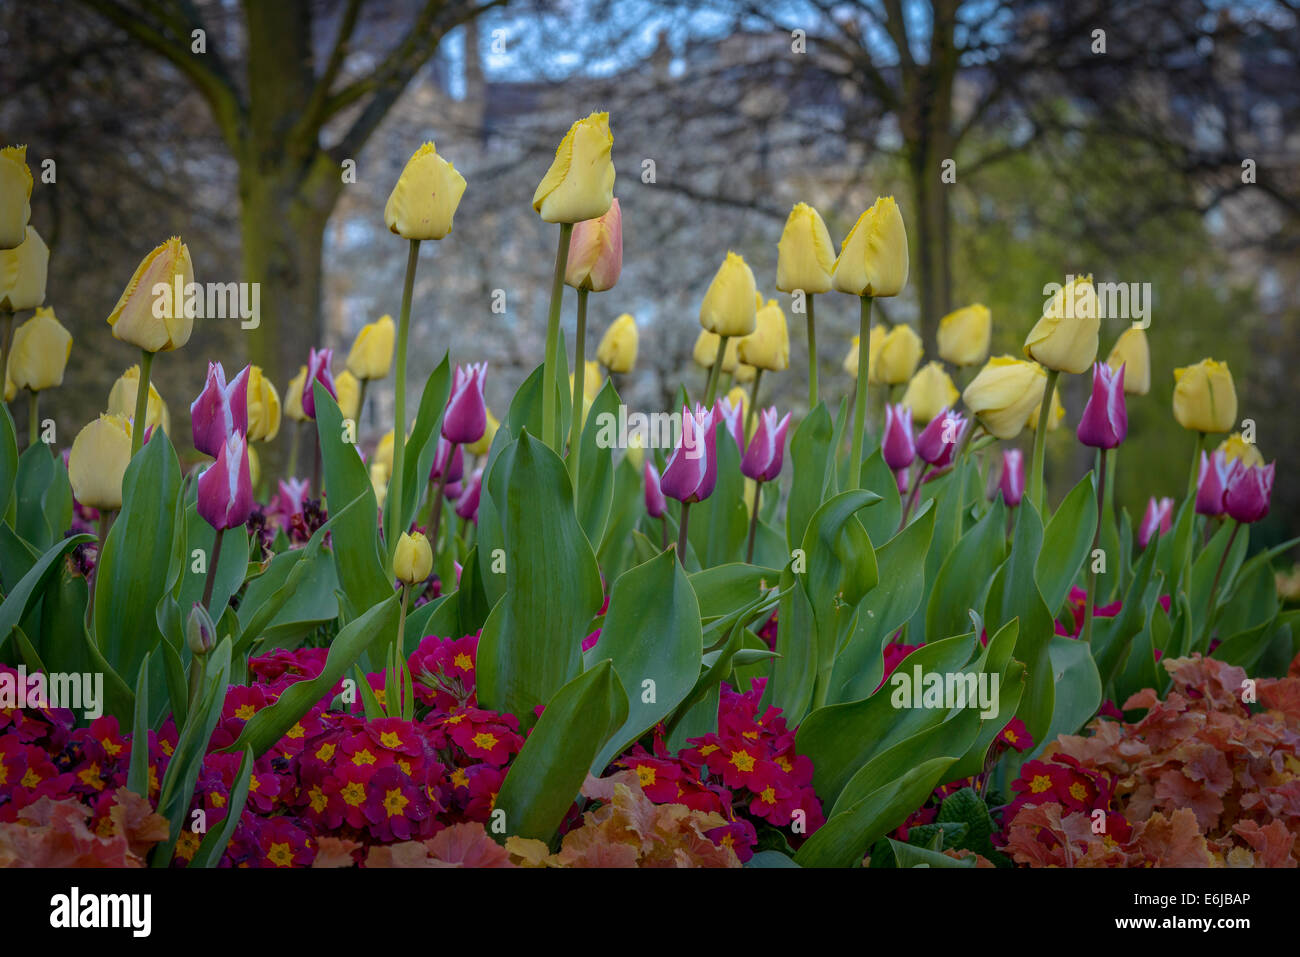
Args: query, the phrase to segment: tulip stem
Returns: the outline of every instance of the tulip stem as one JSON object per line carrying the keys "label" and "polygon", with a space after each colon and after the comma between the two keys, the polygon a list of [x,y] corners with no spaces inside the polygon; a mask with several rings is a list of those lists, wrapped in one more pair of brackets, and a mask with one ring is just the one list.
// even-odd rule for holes
{"label": "tulip stem", "polygon": [[359,392],[357,406],[355,426],[358,433],[360,432],[368,386],[369,379],[362,378],[359,383]]}
{"label": "tulip stem", "polygon": [[905,527],[916,502],[920,488],[926,475],[932,465],[926,461],[921,467],[909,492],[908,498],[900,519],[899,532]]}
{"label": "tulip stem", "polygon": [[149,391],[151,370],[154,354],[146,350],[142,350],[139,376],[132,428],[131,451],[132,458],[139,451],[143,443]]}
{"label": "tulip stem", "polygon": [[719,342],[714,362],[711,368],[707,383],[705,409],[711,408],[714,403],[726,346],[730,336],[719,336]]}
{"label": "tulip stem", "polygon": [[677,553],[679,561],[684,569],[685,564],[685,553],[687,545],[688,523],[690,502],[683,502],[682,505],[677,546]]}
{"label": "tulip stem", "polygon": [[384,517],[384,529],[387,536],[387,570],[391,579],[393,560],[400,533],[406,530],[399,526],[403,510],[403,481],[406,428],[405,402],[406,398],[407,349],[414,281],[418,260],[420,240],[411,239],[409,246],[400,311],[396,355],[394,410],[394,438],[392,472]]}
{"label": "tulip stem", "polygon": [[29,390],[29,404],[28,406],[29,414],[28,449],[35,445],[37,433],[39,429],[39,392],[34,390]]}
{"label": "tulip stem", "polygon": [[451,465],[456,448],[456,443],[451,443],[446,466],[439,477],[437,487],[432,498],[431,507],[430,531],[428,538],[431,546],[436,552],[438,548],[438,538],[443,502]]}
{"label": "tulip stem", "polygon": [[218,528],[215,532],[215,541],[208,565],[205,586],[202,601],[203,606],[211,615],[212,611],[210,605],[224,537],[224,530]]}
{"label": "tulip stem", "polygon": [[1212,625],[1215,607],[1215,600],[1221,576],[1228,556],[1231,551],[1237,535],[1240,530],[1242,523],[1234,520],[1234,525],[1217,567],[1215,576],[1209,593],[1205,616],[1206,630],[1205,634],[1208,637]]}
{"label": "tulip stem", "polygon": [[1046,436],[1049,428],[1051,405],[1059,376],[1059,370],[1047,370],[1047,380],[1039,413],[1032,454],[1029,495],[1030,499],[1041,514],[1043,510],[1045,452]]}
{"label": "tulip stem", "polygon": [[579,465],[581,445],[582,411],[585,404],[585,344],[588,290],[580,287],[577,291],[577,307],[574,367],[568,461],[575,502],[579,499]]}
{"label": "tulip stem", "polygon": [[809,412],[815,408],[819,400],[818,371],[818,362],[815,327],[814,294],[808,293],[806,297],[806,317],[809,363]]}
{"label": "tulip stem", "polygon": [[101,561],[103,557],[104,549],[110,523],[110,510],[100,508],[97,525],[97,544],[95,564],[91,570],[87,581],[88,593],[87,620],[91,623],[91,630],[94,634],[93,622],[94,618],[95,596],[95,586]]}
{"label": "tulip stem", "polygon": [[[557,375],[561,304],[570,243],[573,227],[573,223],[561,223],[555,261],[548,316],[543,377],[543,442],[559,455],[560,451],[557,420],[558,414]],[[584,370],[574,369],[575,381]]]}
{"label": "tulip stem", "polygon": [[752,386],[749,407],[746,417],[744,430],[743,434],[747,441],[752,432],[752,427],[758,408],[758,404],[759,388],[763,370],[762,368],[756,368],[755,375]]}
{"label": "tulip stem", "polygon": [[660,516],[661,522],[661,550],[666,550],[668,546],[668,530],[666,513]]}
{"label": "tulip stem", "polygon": [[[1097,575],[1095,557],[1100,544],[1103,525],[1107,466],[1107,448],[1099,448],[1097,484],[1097,519],[1092,548],[1089,557],[1089,576],[1087,593],[1085,597],[1085,608],[1082,639],[1086,646],[1091,647],[1092,625],[1096,604]],[[1040,417],[1040,425],[1045,425],[1047,420]]]}
{"label": "tulip stem", "polygon": [[749,526],[746,556],[746,564],[752,564],[755,544],[761,498],[762,481],[756,481],[753,503],[753,507]]}
{"label": "tulip stem", "polygon": [[1196,492],[1199,475],[1200,458],[1207,438],[1206,433],[1196,432],[1196,436],[1187,487],[1187,499],[1193,498]]}
{"label": "tulip stem", "polygon": [[868,372],[870,364],[870,318],[873,296],[860,296],[860,309],[859,360],[857,369],[855,403],[850,455],[850,475],[847,485],[848,489],[861,489],[862,454],[867,412],[868,382]]}
{"label": "tulip stem", "polygon": [[[402,594],[401,599],[401,607],[394,651],[394,660],[400,663],[404,654],[404,637],[410,591],[411,587],[404,583],[401,587]],[[400,683],[396,684],[400,689]]]}

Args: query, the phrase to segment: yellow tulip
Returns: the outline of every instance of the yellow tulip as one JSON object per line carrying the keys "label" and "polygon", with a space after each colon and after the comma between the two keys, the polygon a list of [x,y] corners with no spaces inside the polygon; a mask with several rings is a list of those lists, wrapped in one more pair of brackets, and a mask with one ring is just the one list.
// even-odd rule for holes
{"label": "yellow tulip", "polygon": [[1252,442],[1246,442],[1243,438],[1241,432],[1232,434],[1218,445],[1217,451],[1222,452],[1228,461],[1239,460],[1245,467],[1264,466],[1264,459],[1257,446]]}
{"label": "yellow tulip", "polygon": [[248,429],[247,437],[249,441],[270,441],[277,436],[281,424],[281,404],[279,395],[272,382],[265,376],[260,366],[250,366],[247,388]]}
{"label": "yellow tulip", "polygon": [[1098,300],[1090,277],[1081,277],[1072,280],[1056,293],[1044,309],[1042,317],[1031,330],[1024,343],[1024,354],[1049,369],[1076,374],[1088,371],[1096,358],[1098,346],[1099,314]]}
{"label": "yellow tulip", "polygon": [[30,216],[30,201],[33,185],[33,178],[26,161],[26,145],[0,148],[0,250],[15,249],[26,241],[26,231]]}
{"label": "yellow tulip", "polygon": [[[499,421],[494,417],[490,410],[486,410],[486,427],[483,435],[476,441],[465,446],[466,451],[472,454],[481,456],[488,453],[496,433],[500,425]],[[391,456],[392,432],[388,434],[390,462]]]}
{"label": "yellow tulip", "polygon": [[[874,382],[874,374],[880,351],[880,347],[887,332],[882,324],[873,324],[869,333],[870,365],[868,371],[869,382]],[[843,362],[843,369],[851,377],[856,378],[858,370],[860,342],[858,336],[854,336],[849,349]]]}
{"label": "yellow tulip", "polygon": [[[705,369],[710,369],[715,360],[720,340],[719,336],[703,328],[697,337],[693,350],[692,357],[695,363]],[[727,351],[730,351],[730,343]]]}
{"label": "yellow tulip", "polygon": [[1173,410],[1176,419],[1182,427],[1204,433],[1227,433],[1236,422],[1237,400],[1233,379],[1227,364],[1211,359],[1205,359],[1192,366],[1174,369],[1175,387],[1173,397]]}
{"label": "yellow tulip", "polygon": [[408,533],[404,532],[399,538],[394,557],[394,574],[401,581],[408,585],[413,585],[424,581],[431,574],[433,561],[432,549],[425,535],[419,532]]}
{"label": "yellow tulip", "polygon": [[358,333],[348,354],[346,367],[357,379],[369,380],[386,378],[391,368],[396,330],[394,320],[387,314],[372,323],[365,324]]}
{"label": "yellow tulip", "polygon": [[1124,390],[1125,394],[1144,395],[1148,393],[1150,385],[1150,356],[1148,342],[1144,328],[1130,327],[1123,332],[1116,342],[1107,360],[1109,366],[1116,370],[1124,365]]}
{"label": "yellow tulip", "polygon": [[302,365],[298,374],[291,379],[286,389],[283,408],[284,415],[297,422],[307,421],[308,418],[302,408],[302,396],[308,372],[306,365]]}
{"label": "yellow tulip", "polygon": [[[583,397],[593,398],[598,394],[603,386],[605,377],[597,360],[587,360],[584,366]],[[568,395],[573,396],[574,374],[570,372]]]}
{"label": "yellow tulip", "polygon": [[[1060,389],[1053,390],[1048,426],[1048,431],[1054,431],[1059,428],[1065,418],[1065,411],[1060,399]],[[1027,428],[1036,432],[1041,412],[1041,396],[1039,403],[1035,405],[1026,423]]]}
{"label": "yellow tulip", "polygon": [[[121,416],[129,420],[134,416],[135,406],[138,393],[140,370],[138,365],[132,365],[119,377],[111,388],[107,403],[107,412],[111,415]],[[171,433],[168,407],[151,381],[147,400],[144,429],[161,425],[165,433]]]}
{"label": "yellow tulip", "polygon": [[[732,370],[725,370],[725,363],[724,366],[724,371],[728,371],[733,377],[733,382],[738,383],[748,383],[754,380],[756,373],[756,367],[744,363],[736,362]],[[730,348],[727,353],[731,353]]]}
{"label": "yellow tulip", "polygon": [[554,223],[576,223],[602,217],[612,205],[615,170],[611,160],[613,138],[609,126],[607,112],[594,112],[585,118],[574,122],[557,148],[554,160],[536,189],[532,206],[544,221]]}
{"label": "yellow tulip", "polygon": [[701,306],[699,320],[703,328],[720,336],[737,337],[747,336],[754,331],[756,323],[756,287],[753,274],[741,255],[729,251],[710,284]]}
{"label": "yellow tulip", "polygon": [[789,367],[789,338],[786,317],[774,298],[756,312],[756,329],[752,334],[739,340],[737,358],[739,362],[769,371],[783,371]]}
{"label": "yellow tulip", "polygon": [[627,373],[634,367],[638,352],[639,336],[634,317],[625,312],[617,318],[606,331],[597,348],[598,361],[613,373]]}
{"label": "yellow tulip", "polygon": [[984,362],[988,354],[991,335],[991,314],[989,309],[982,304],[976,303],[948,314],[941,319],[937,334],[937,345],[940,358],[959,367],[977,365]]}
{"label": "yellow tulip", "polygon": [[35,308],[43,303],[45,299],[49,254],[48,248],[34,228],[27,226],[25,241],[15,248],[0,250],[0,310],[17,312]]}
{"label": "yellow tulip", "polygon": [[157,247],[141,261],[107,320],[115,338],[137,346],[147,352],[169,351],[183,346],[192,334],[193,318],[185,309],[186,289],[193,281],[193,271],[188,247],[177,237],[173,237]]}
{"label": "yellow tulip", "polygon": [[103,414],[83,428],[75,438],[69,454],[68,475],[76,500],[84,506],[99,509],[120,509],[122,502],[122,480],[130,460],[132,429],[129,419],[119,415]]}
{"label": "yellow tulip", "polygon": [[343,418],[356,422],[360,412],[361,388],[361,383],[350,371],[344,370],[334,378],[334,382],[337,401]]}
{"label": "yellow tulip", "polygon": [[930,361],[911,378],[900,403],[911,410],[914,422],[928,423],[945,409],[950,408],[956,403],[960,396],[951,379],[938,361]]}
{"label": "yellow tulip", "polygon": [[815,208],[802,202],[793,207],[788,217],[778,244],[778,257],[776,289],[788,293],[800,290],[807,294],[825,293],[831,289],[831,273],[835,263],[834,246],[824,221]]}
{"label": "yellow tulip", "polygon": [[371,458],[372,465],[380,464],[384,466],[387,471],[391,472],[393,462],[394,446],[394,430],[390,429],[379,441]]}
{"label": "yellow tulip", "polygon": [[909,259],[906,231],[901,214],[893,197],[881,197],[861,215],[846,238],[833,265],[832,283],[836,290],[860,296],[885,297],[897,296],[906,283],[909,269]]}
{"label": "yellow tulip", "polygon": [[391,232],[410,240],[441,240],[451,231],[456,210],[466,187],[466,181],[451,163],[439,156],[433,142],[425,142],[410,158],[386,202],[384,213],[385,222]]}
{"label": "yellow tulip", "polygon": [[258,486],[260,479],[260,461],[255,448],[251,443],[247,443],[246,446],[248,457],[250,480],[250,485],[254,490]]}
{"label": "yellow tulip", "polygon": [[742,386],[736,385],[728,392],[726,397],[734,408],[738,408],[743,421],[748,412],[749,400],[749,393]]}
{"label": "yellow tulip", "polygon": [[72,346],[72,336],[56,318],[52,309],[38,308],[34,316],[23,323],[14,331],[11,349],[8,359],[8,373],[16,387],[38,391],[61,385],[66,365]]}
{"label": "yellow tulip", "polygon": [[[909,381],[915,372],[923,353],[923,346],[920,338],[910,326],[901,324],[895,326],[882,336],[878,346],[873,340],[871,363],[868,371],[870,383],[893,385]],[[873,330],[872,339],[876,339]]]}
{"label": "yellow tulip", "polygon": [[1014,438],[1024,427],[1032,411],[1040,405],[1046,384],[1046,371],[1035,363],[1006,356],[990,359],[963,392],[963,400],[972,413],[977,416],[992,435],[1003,440]]}
{"label": "yellow tulip", "polygon": [[635,431],[629,434],[627,441],[626,456],[638,472],[641,472],[644,462],[644,455],[643,438],[641,433]]}
{"label": "yellow tulip", "polygon": [[375,462],[370,465],[369,472],[370,481],[375,495],[378,507],[382,509],[384,505],[388,489],[390,467],[381,462]]}

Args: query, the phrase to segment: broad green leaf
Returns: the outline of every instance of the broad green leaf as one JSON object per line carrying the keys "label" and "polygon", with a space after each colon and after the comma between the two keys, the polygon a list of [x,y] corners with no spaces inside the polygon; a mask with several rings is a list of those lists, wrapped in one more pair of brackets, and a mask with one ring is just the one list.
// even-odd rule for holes
{"label": "broad green leaf", "polygon": [[1055,683],[1055,697],[1053,718],[1048,731],[1041,743],[1050,743],[1062,734],[1073,735],[1096,714],[1103,695],[1100,677],[1089,647],[1080,640],[1054,634],[1049,647]]}
{"label": "broad green leaf", "polygon": [[895,857],[895,866],[899,868],[973,868],[977,862],[973,857],[961,859],[954,858],[937,851],[922,848],[903,843],[891,838],[885,838]]}
{"label": "broad green leaf", "polygon": [[690,583],[698,600],[701,620],[707,621],[727,615],[750,603],[759,594],[764,582],[769,587],[774,586],[781,576],[781,570],[740,563],[728,563],[699,571],[689,575]]}
{"label": "broad green leaf", "polygon": [[451,376],[448,356],[445,352],[440,362],[426,381],[410,436],[406,438],[406,445],[403,462],[403,486],[400,513],[396,502],[388,501],[383,517],[386,543],[396,542],[401,530],[408,528],[426,491],[429,475],[436,453],[442,420],[450,390]]}
{"label": "broad green leaf", "polygon": [[226,813],[222,820],[204,836],[188,867],[193,868],[213,868],[217,866],[238,824],[245,806],[251,783],[251,777],[255,759],[251,749],[246,749],[242,756],[233,786],[230,791]]}
{"label": "broad green leaf", "polygon": [[620,399],[611,379],[607,381],[592,402],[580,439],[582,447],[580,460],[579,493],[577,497],[578,519],[594,549],[600,544],[610,515],[614,487],[613,444],[600,438],[608,416],[616,416],[620,407]]}
{"label": "broad green leaf", "polygon": [[19,464],[19,456],[17,448],[15,427],[6,403],[0,403],[3,408],[3,415],[0,415],[0,517],[6,516],[13,501]]}
{"label": "broad green leaf", "polygon": [[895,537],[899,530],[902,502],[895,476],[885,463],[880,451],[875,451],[865,462],[862,469],[863,481],[862,487],[881,496],[881,502],[869,512],[858,517],[873,542],[885,542]]}
{"label": "broad green leaf", "polygon": [[1092,642],[1093,654],[1103,688],[1109,687],[1121,670],[1128,654],[1131,642],[1142,630],[1149,619],[1151,607],[1156,601],[1158,589],[1152,585],[1156,553],[1156,549],[1148,549],[1143,552],[1123,599],[1123,603],[1119,614],[1112,618],[1094,618]]}
{"label": "broad green leaf", "polygon": [[60,540],[44,553],[41,557],[8,593],[0,604],[0,642],[7,638],[10,633],[26,616],[43,595],[50,576],[55,573],[63,556],[81,543],[95,540],[90,535],[77,535]]}
{"label": "broad green leaf", "polygon": [[783,596],[779,605],[776,651],[779,657],[773,662],[771,675],[763,696],[763,704],[781,708],[787,721],[793,726],[802,721],[811,706],[817,673],[817,652],[813,613],[804,588],[798,585],[797,577],[788,566],[781,574],[779,585]]}
{"label": "broad green leaf", "polygon": [[[929,598],[925,621],[925,635],[931,637],[946,637],[964,632],[968,626],[970,611],[981,612],[990,583],[1006,555],[1005,536],[1005,507],[1000,496],[980,521],[962,536],[956,547],[942,564]],[[934,542],[935,547],[942,547],[943,542]]]}
{"label": "broad green leaf", "polygon": [[703,568],[743,559],[748,527],[749,513],[744,500],[744,477],[740,471],[740,454],[737,446],[723,422],[719,419],[714,426],[716,433],[717,482],[710,498],[691,506],[689,513],[688,538]]}
{"label": "broad green leaf", "polygon": [[[1036,577],[1049,613],[1057,615],[1063,606],[1070,589],[1089,555],[1097,524],[1096,492],[1091,471],[1072,489],[1053,515],[1044,532],[1042,548],[1037,558]],[[1117,550],[1107,555],[1107,573],[1098,577],[1098,590],[1111,588],[1110,582],[1119,578],[1119,555]]]}
{"label": "broad green leaf", "polygon": [[828,468],[833,459],[832,424],[825,403],[819,403],[798,426],[791,440],[790,452],[792,483],[786,510],[786,534],[788,547],[792,549],[801,546],[810,520],[822,503],[827,484]]}

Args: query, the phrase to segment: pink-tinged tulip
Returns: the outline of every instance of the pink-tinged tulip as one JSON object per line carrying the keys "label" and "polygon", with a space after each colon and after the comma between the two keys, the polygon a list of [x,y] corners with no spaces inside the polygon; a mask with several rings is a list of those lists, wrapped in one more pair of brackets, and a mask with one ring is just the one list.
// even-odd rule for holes
{"label": "pink-tinged tulip", "polygon": [[487,362],[458,367],[455,371],[451,394],[444,415],[441,432],[444,438],[459,445],[477,442],[483,435],[487,426],[487,414],[484,390]]}
{"label": "pink-tinged tulip", "polygon": [[744,431],[744,407],[738,403],[734,405],[729,398],[724,396],[717,399],[713,411],[713,423],[722,422],[737,445],[739,451],[743,454],[745,450]]}
{"label": "pink-tinged tulip", "polygon": [[464,466],[462,446],[454,445],[445,438],[440,437],[438,443],[429,478],[431,482],[437,482],[446,471],[448,485],[461,481]]}
{"label": "pink-tinged tulip", "polygon": [[1212,454],[1202,451],[1195,508],[1196,513],[1211,517],[1217,517],[1223,515],[1225,511],[1224,499],[1229,485],[1235,473],[1241,466],[1237,460],[1230,460],[1221,449],[1216,449]]}
{"label": "pink-tinged tulip", "polygon": [[456,502],[455,512],[461,519],[476,522],[481,493],[482,469],[477,469],[471,476]]}
{"label": "pink-tinged tulip", "polygon": [[1144,549],[1157,531],[1163,536],[1171,530],[1172,524],[1174,499],[1166,497],[1158,500],[1152,496],[1149,500],[1138,534],[1139,544]]}
{"label": "pink-tinged tulip", "polygon": [[665,514],[666,502],[660,484],[659,474],[651,462],[645,461],[644,468],[645,505],[648,515],[652,518],[660,518]]}
{"label": "pink-tinged tulip", "polygon": [[444,490],[444,496],[446,500],[454,503],[458,500],[464,489],[464,484],[460,481],[456,481],[448,484]]}
{"label": "pink-tinged tulip", "polygon": [[572,231],[564,283],[574,288],[600,292],[612,288],[618,281],[621,270],[623,250],[620,201],[615,197],[606,213],[601,217],[576,223]]}
{"label": "pink-tinged tulip", "polygon": [[678,444],[666,464],[660,483],[663,494],[685,503],[704,501],[712,493],[716,480],[716,424],[713,412],[698,408],[694,414],[684,407],[682,417],[682,431]]}
{"label": "pink-tinged tulip", "polygon": [[909,470],[906,466],[898,469],[894,472],[897,488],[900,495],[906,494],[909,486]]}
{"label": "pink-tinged tulip", "polygon": [[1231,473],[1224,499],[1224,509],[1230,517],[1242,523],[1258,522],[1268,514],[1275,470],[1275,462],[1265,466],[1239,466]]}
{"label": "pink-tinged tulip", "polygon": [[1014,507],[1018,505],[1023,497],[1025,484],[1025,469],[1023,452],[1017,448],[1003,449],[1002,460],[1002,469],[998,487],[1007,506]]}
{"label": "pink-tinged tulip", "polygon": [[1125,365],[1121,365],[1117,371],[1104,362],[1095,362],[1093,368],[1094,375],[1091,395],[1081,417],[1077,432],[1080,442],[1093,448],[1108,449],[1116,448],[1127,435],[1128,423],[1124,387]]}
{"label": "pink-tinged tulip", "polygon": [[290,478],[279,480],[277,492],[272,504],[272,511],[280,515],[287,517],[303,513],[310,490],[310,484],[307,479]]}
{"label": "pink-tinged tulip", "polygon": [[222,364],[209,362],[205,387],[190,407],[194,447],[200,452],[214,457],[219,455],[229,436],[236,431],[246,434],[248,429],[247,394],[249,371],[247,366],[228,384]]}
{"label": "pink-tinged tulip", "polygon": [[314,382],[320,382],[336,400],[337,394],[330,369],[333,349],[311,350],[301,400],[302,410],[307,417],[314,420],[316,416],[316,410],[313,388]]}
{"label": "pink-tinged tulip", "polygon": [[200,515],[219,532],[245,524],[254,508],[247,443],[243,433],[233,431],[218,452],[215,461],[199,477],[197,483],[197,508]]}
{"label": "pink-tinged tulip", "polygon": [[933,470],[943,469],[950,465],[967,424],[965,415],[946,409],[929,422],[916,439],[915,446],[916,454],[931,466]]}
{"label": "pink-tinged tulip", "polygon": [[747,477],[757,482],[774,481],[780,473],[783,463],[784,449],[790,418],[789,412],[778,422],[776,408],[770,407],[759,412],[757,426],[741,464],[741,471]]}
{"label": "pink-tinged tulip", "polygon": [[910,466],[916,457],[916,445],[913,434],[911,412],[906,406],[898,405],[886,405],[886,419],[881,448],[883,459],[890,469],[896,472]]}

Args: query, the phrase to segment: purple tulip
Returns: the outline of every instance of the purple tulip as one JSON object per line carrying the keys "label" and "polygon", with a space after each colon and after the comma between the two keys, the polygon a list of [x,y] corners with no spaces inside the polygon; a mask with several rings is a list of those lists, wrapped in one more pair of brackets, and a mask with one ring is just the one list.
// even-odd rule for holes
{"label": "purple tulip", "polygon": [[1258,522],[1268,514],[1275,470],[1275,462],[1265,466],[1237,466],[1231,473],[1223,500],[1226,513],[1232,518],[1242,523]]}
{"label": "purple tulip", "polygon": [[1010,448],[1003,450],[1002,461],[1002,469],[998,487],[1007,506],[1014,507],[1018,505],[1023,497],[1025,486],[1025,478],[1024,455],[1020,449]]}
{"label": "purple tulip", "polygon": [[463,476],[464,463],[462,446],[454,445],[445,438],[440,437],[437,446],[429,477],[430,482],[437,482],[446,470],[447,474],[447,482],[449,486],[460,481]]}
{"label": "purple tulip", "polygon": [[886,418],[881,447],[883,459],[890,469],[896,471],[909,467],[916,458],[916,446],[913,434],[911,411],[907,408],[900,404],[886,406]]}
{"label": "purple tulip", "polygon": [[757,482],[767,482],[777,478],[783,465],[784,447],[790,419],[789,412],[778,422],[776,407],[770,407],[759,412],[756,429],[742,460],[740,468],[745,476]]}
{"label": "purple tulip", "polygon": [[219,455],[229,436],[236,431],[246,434],[248,426],[247,385],[249,370],[247,366],[228,384],[222,364],[209,362],[205,387],[190,407],[194,447],[199,451],[215,457]]}
{"label": "purple tulip", "polygon": [[744,412],[743,407],[739,405],[734,406],[728,397],[720,397],[716,400],[713,412],[713,421],[724,423],[728,432],[736,442],[739,451],[743,454],[745,450],[744,431]]}
{"label": "purple tulip", "polygon": [[652,518],[661,518],[665,512],[666,502],[660,484],[659,474],[651,462],[645,461],[643,468],[645,505],[648,515]]}
{"label": "purple tulip", "polygon": [[200,515],[219,532],[245,524],[254,508],[247,444],[244,434],[233,431],[219,451],[214,462],[199,477],[197,483],[197,508]]}
{"label": "purple tulip", "polygon": [[482,469],[478,469],[473,472],[456,502],[455,512],[461,519],[477,522],[477,514],[481,493]]}
{"label": "purple tulip", "polygon": [[460,481],[456,481],[448,484],[444,490],[444,497],[449,501],[453,502],[457,501],[464,489],[464,483]]}
{"label": "purple tulip", "polygon": [[455,371],[451,394],[446,407],[441,429],[442,436],[449,441],[458,444],[469,444],[477,441],[484,435],[487,424],[484,390],[487,362],[458,367]]}
{"label": "purple tulip", "polygon": [[966,417],[956,412],[945,409],[926,426],[917,438],[915,444],[916,453],[935,470],[942,469],[950,465],[967,423]]}
{"label": "purple tulip", "polygon": [[1149,501],[1138,532],[1139,545],[1144,549],[1158,530],[1162,536],[1168,533],[1172,526],[1174,499],[1166,497],[1158,500],[1152,496]]}
{"label": "purple tulip", "polygon": [[273,505],[273,510],[279,514],[286,516],[291,516],[303,513],[310,489],[310,483],[305,479],[290,478],[279,480],[277,493]]}
{"label": "purple tulip", "polygon": [[337,394],[330,369],[333,349],[310,349],[308,371],[304,384],[301,402],[304,414],[311,419],[316,419],[316,411],[313,384],[318,381],[324,386],[331,396],[337,399]]}
{"label": "purple tulip", "polygon": [[906,494],[909,487],[909,467],[904,467],[894,471],[897,488],[900,496]]}
{"label": "purple tulip", "polygon": [[713,412],[698,407],[694,414],[684,406],[682,416],[682,429],[678,444],[666,464],[660,483],[662,493],[684,503],[691,503],[706,500],[716,485],[716,425]]}
{"label": "purple tulip", "polygon": [[1115,449],[1126,438],[1128,427],[1126,404],[1123,386],[1125,366],[1121,365],[1117,372],[1104,362],[1095,362],[1092,391],[1081,417],[1077,432],[1080,442],[1091,447],[1103,449]]}
{"label": "purple tulip", "polygon": [[1216,450],[1212,454],[1202,451],[1195,508],[1197,513],[1211,517],[1223,516],[1225,510],[1224,499],[1228,486],[1241,465],[1235,460],[1230,461],[1222,451]]}

